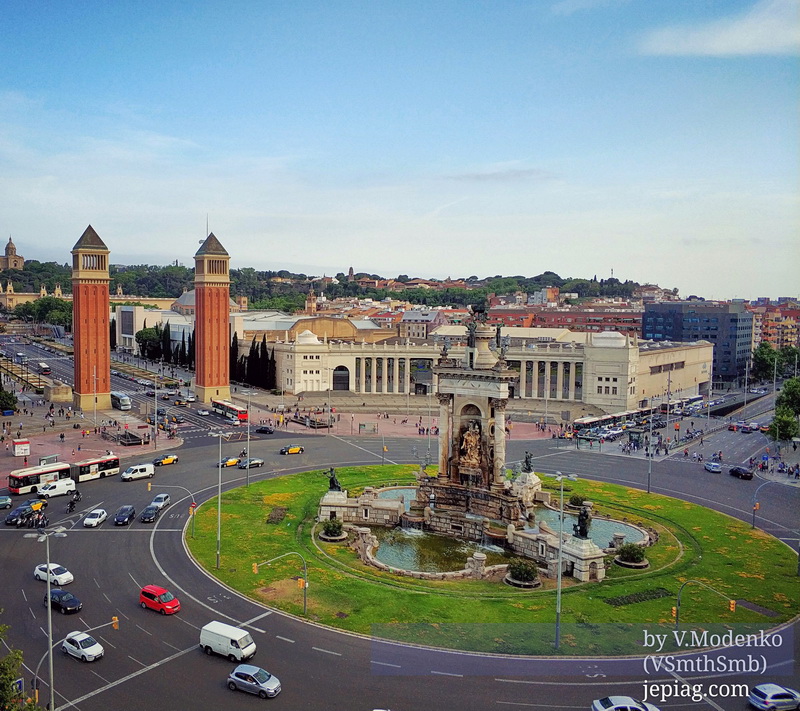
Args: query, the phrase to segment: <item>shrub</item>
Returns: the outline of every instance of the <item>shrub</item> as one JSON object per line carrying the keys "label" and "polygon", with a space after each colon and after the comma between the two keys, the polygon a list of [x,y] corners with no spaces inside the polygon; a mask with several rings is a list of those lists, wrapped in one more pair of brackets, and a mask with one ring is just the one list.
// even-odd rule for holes
{"label": "shrub", "polygon": [[574,507],[578,507],[582,506],[585,500],[585,497],[579,494],[575,493],[569,497],[569,504]]}
{"label": "shrub", "polygon": [[343,524],[342,520],[338,518],[327,519],[322,522],[322,529],[324,534],[329,537],[336,537],[342,534],[343,528]]}
{"label": "shrub", "polygon": [[643,547],[633,543],[625,543],[619,547],[617,554],[620,559],[625,562],[636,563],[641,563],[645,558],[645,551]]}
{"label": "shrub", "polygon": [[522,582],[535,582],[538,578],[538,569],[535,563],[530,560],[518,558],[513,558],[508,565],[508,572],[513,579]]}

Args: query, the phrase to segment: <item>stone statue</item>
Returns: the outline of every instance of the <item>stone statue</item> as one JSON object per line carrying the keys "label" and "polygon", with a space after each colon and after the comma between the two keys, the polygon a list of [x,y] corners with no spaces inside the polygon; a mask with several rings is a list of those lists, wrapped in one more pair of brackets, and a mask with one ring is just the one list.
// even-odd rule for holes
{"label": "stone statue", "polygon": [[468,333],[467,338],[467,348],[476,348],[476,339],[475,334],[477,327],[477,323],[474,319],[467,324],[467,329]]}
{"label": "stone statue", "polygon": [[527,473],[531,473],[533,471],[532,462],[532,455],[529,451],[525,451],[524,456],[523,472]]}
{"label": "stone statue", "polygon": [[477,421],[472,421],[462,435],[460,450],[461,454],[460,461],[461,465],[465,466],[476,467],[480,466],[480,429]]}
{"label": "stone statue", "polygon": [[329,478],[329,491],[342,491],[341,485],[336,475],[335,470],[332,466],[328,471],[327,475]]}
{"label": "stone statue", "polygon": [[591,522],[591,513],[589,507],[583,506],[578,516],[578,522],[572,526],[575,537],[582,539],[588,539],[590,535],[588,535]]}

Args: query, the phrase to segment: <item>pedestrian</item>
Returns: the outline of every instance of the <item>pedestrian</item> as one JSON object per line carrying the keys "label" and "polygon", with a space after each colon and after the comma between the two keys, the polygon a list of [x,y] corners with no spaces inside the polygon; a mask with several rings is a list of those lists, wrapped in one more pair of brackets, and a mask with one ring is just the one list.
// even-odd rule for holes
{"label": "pedestrian", "polygon": [[75,450],[73,447],[72,452],[72,456],[75,456]]}

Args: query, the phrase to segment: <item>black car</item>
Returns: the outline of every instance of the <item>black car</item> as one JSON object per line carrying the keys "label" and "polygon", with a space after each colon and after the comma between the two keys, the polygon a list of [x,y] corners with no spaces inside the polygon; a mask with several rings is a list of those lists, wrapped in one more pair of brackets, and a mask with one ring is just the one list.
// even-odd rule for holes
{"label": "black car", "polygon": [[158,408],[156,412],[157,416],[162,417],[166,416],[166,409],[164,408]]}
{"label": "black car", "polygon": [[274,434],[274,428],[270,426],[264,425],[266,426],[259,426],[255,431],[256,433],[265,434]]}
{"label": "black car", "polygon": [[[82,609],[82,602],[71,593],[61,589],[52,589],[50,592],[50,603],[52,608],[59,611],[61,614],[76,613]],[[44,595],[43,604],[47,607],[48,600],[47,595]]]}
{"label": "black car", "polygon": [[135,518],[136,514],[134,506],[130,505],[124,505],[118,509],[114,517],[114,525],[128,525]]}
{"label": "black car", "polygon": [[148,505],[142,512],[140,516],[140,521],[145,522],[155,522],[159,517],[161,510],[156,506],[152,505]]}
{"label": "black car", "polygon": [[33,515],[34,512],[30,505],[23,505],[17,507],[7,514],[5,520],[5,525],[14,525],[18,527],[24,526]]}
{"label": "black car", "polygon": [[736,466],[737,467],[733,467],[729,470],[729,474],[738,478],[743,479],[749,480],[753,479],[753,472],[745,468]]}

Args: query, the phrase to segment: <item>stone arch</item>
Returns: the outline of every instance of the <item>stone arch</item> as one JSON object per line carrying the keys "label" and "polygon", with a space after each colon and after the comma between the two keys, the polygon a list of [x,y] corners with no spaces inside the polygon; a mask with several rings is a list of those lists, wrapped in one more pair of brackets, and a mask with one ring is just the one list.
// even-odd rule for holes
{"label": "stone arch", "polygon": [[332,387],[334,391],[350,391],[350,371],[345,365],[338,365],[333,371],[332,376]]}

